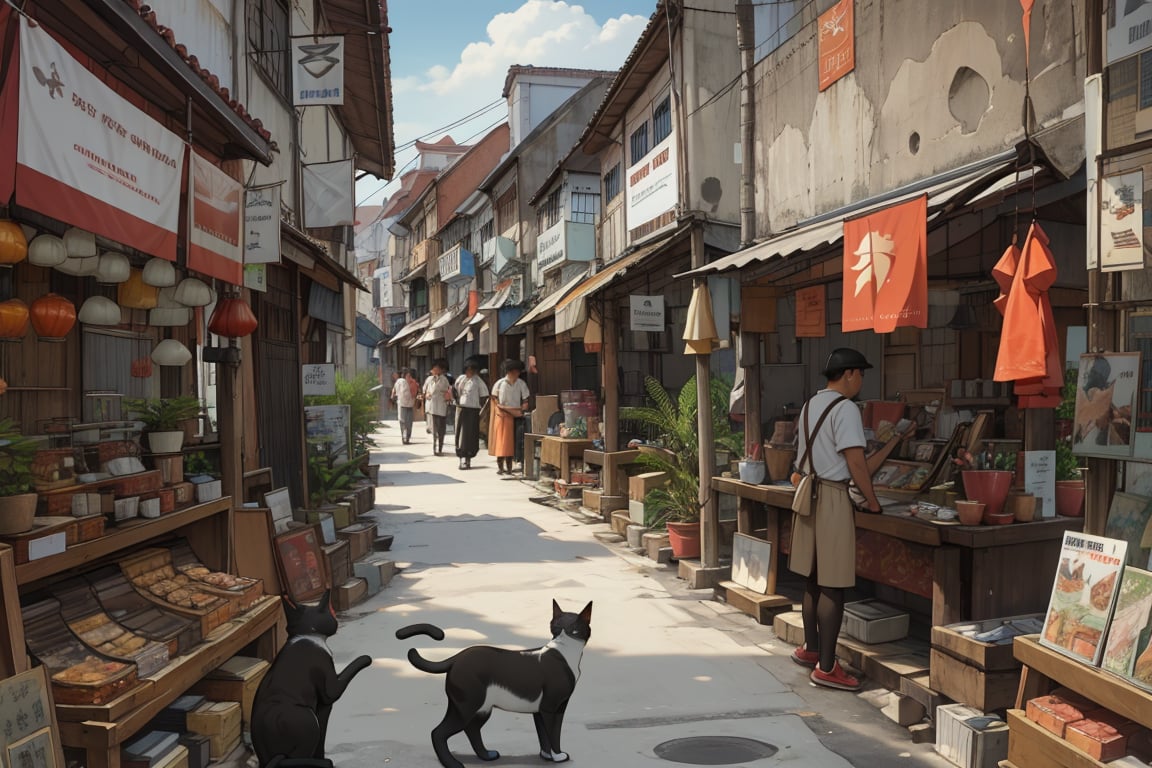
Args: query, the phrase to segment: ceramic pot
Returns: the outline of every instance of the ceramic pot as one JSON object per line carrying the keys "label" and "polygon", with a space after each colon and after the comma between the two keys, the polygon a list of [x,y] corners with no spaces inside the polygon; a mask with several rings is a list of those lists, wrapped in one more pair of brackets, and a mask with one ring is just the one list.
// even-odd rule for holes
{"label": "ceramic pot", "polygon": [[1014,494],[1009,496],[1005,508],[1006,513],[1011,512],[1016,522],[1032,522],[1035,518],[1037,499],[1033,494]]}
{"label": "ceramic pot", "polygon": [[961,473],[966,497],[970,500],[985,502],[985,516],[994,516],[1002,513],[1007,496],[1012,484],[1013,473],[1009,471],[997,470],[968,470]]}
{"label": "ceramic pot", "polygon": [[687,523],[677,523],[669,522],[667,526],[670,542],[673,552],[673,557],[677,559],[692,559],[700,557],[700,526],[699,522]]}
{"label": "ceramic pot", "polygon": [[32,530],[38,498],[37,493],[26,493],[10,496],[0,497],[0,535],[13,535]]}
{"label": "ceramic pot", "polygon": [[985,513],[983,522],[987,525],[1005,525],[1013,523],[1015,519],[1015,515],[1012,513],[1003,513],[996,515],[989,515]]}
{"label": "ceramic pot", "polygon": [[147,436],[150,451],[154,454],[172,454],[181,452],[183,447],[185,434],[183,429],[175,431],[149,432]]}
{"label": "ceramic pot", "polygon": [[985,506],[983,502],[967,500],[959,500],[955,502],[955,506],[960,523],[963,525],[973,526],[981,524],[984,512]]}
{"label": "ceramic pot", "polygon": [[1055,505],[1057,515],[1068,517],[1081,517],[1084,513],[1085,487],[1083,479],[1077,480],[1055,481]]}
{"label": "ceramic pot", "polygon": [[752,461],[747,460],[739,462],[739,477],[742,482],[759,485],[764,482],[766,471],[765,463],[761,461]]}

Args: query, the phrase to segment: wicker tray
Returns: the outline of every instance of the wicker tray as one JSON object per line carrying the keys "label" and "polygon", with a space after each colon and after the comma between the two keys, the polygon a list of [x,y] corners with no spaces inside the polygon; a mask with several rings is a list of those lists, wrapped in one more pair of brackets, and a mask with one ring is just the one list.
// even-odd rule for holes
{"label": "wicker tray", "polygon": [[173,613],[199,620],[203,637],[234,617],[236,603],[203,590],[188,577],[177,573],[171,564],[170,553],[168,549],[144,549],[134,557],[121,561],[121,569],[137,591],[151,602]]}
{"label": "wicker tray", "polygon": [[61,615],[71,631],[90,648],[110,659],[136,664],[138,677],[149,677],[167,665],[169,660],[168,644],[150,640],[130,631],[115,621],[103,610],[87,582],[80,579],[72,579],[52,587],[53,595],[61,602]]}
{"label": "wicker tray", "polygon": [[170,550],[172,564],[177,572],[188,576],[198,584],[198,588],[207,593],[217,595],[232,602],[237,613],[246,611],[263,596],[263,585],[262,580],[212,571],[202,564],[188,545],[186,543],[173,546]]}
{"label": "wicker tray", "polygon": [[87,575],[87,578],[104,610],[115,620],[137,634],[167,645],[170,658],[186,653],[202,641],[200,622],[164,610],[140,595],[117,567],[111,566]]}

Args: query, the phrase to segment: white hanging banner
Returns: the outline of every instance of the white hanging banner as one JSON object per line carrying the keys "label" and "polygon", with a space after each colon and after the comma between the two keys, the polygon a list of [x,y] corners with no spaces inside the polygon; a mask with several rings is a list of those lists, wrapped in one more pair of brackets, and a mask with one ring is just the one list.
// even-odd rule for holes
{"label": "white hanging banner", "polygon": [[353,161],[349,159],[303,166],[304,216],[304,227],[310,228],[353,225],[355,220],[354,177]]}
{"label": "white hanging banner", "polygon": [[1143,172],[1139,170],[1129,173],[1102,178],[1100,211],[1101,245],[1099,258],[1100,268],[1105,272],[1142,269],[1145,263],[1143,235]]}
{"label": "white hanging banner", "polygon": [[242,215],[242,185],[208,160],[192,151],[191,173],[192,179],[190,244],[188,255],[189,268],[238,286],[243,284],[243,262],[240,243]]}
{"label": "white hanging banner", "polygon": [[663,332],[665,329],[665,315],[664,296],[660,295],[651,296],[637,295],[630,295],[630,331]]}
{"label": "white hanging banner", "polygon": [[20,84],[15,199],[20,205],[157,257],[175,261],[185,147],[182,139],[111,89],[60,46],[42,27],[32,28],[20,18]]}
{"label": "white hanging banner", "polygon": [[245,193],[244,234],[244,256],[243,260],[245,264],[280,263],[280,231],[281,184],[246,189]]}
{"label": "white hanging banner", "polygon": [[298,106],[331,104],[341,106],[344,102],[344,41],[341,36],[316,38],[310,36],[292,40],[293,84],[293,105]]}

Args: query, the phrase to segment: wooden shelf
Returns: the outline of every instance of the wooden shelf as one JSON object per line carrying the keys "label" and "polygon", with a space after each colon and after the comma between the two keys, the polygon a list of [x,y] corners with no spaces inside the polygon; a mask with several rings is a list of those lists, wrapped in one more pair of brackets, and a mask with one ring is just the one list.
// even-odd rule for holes
{"label": "wooden shelf", "polygon": [[1090,667],[1040,644],[1038,635],[1014,638],[1014,657],[1031,670],[1059,683],[1118,714],[1146,727],[1152,727],[1152,694],[1120,678],[1096,668]]}
{"label": "wooden shelf", "polygon": [[1024,711],[1012,709],[1006,713],[1010,731],[1009,759],[1016,765],[1027,766],[1038,766],[1042,765],[1046,768],[1104,768],[1108,764],[1100,762],[1078,748],[1028,719]]}
{"label": "wooden shelf", "polygon": [[158,537],[200,520],[224,513],[231,513],[231,497],[224,497],[214,501],[197,505],[153,519],[139,519],[122,522],[103,537],[70,547],[63,553],[15,566],[17,584],[23,585],[70,570],[78,568],[98,559]]}
{"label": "wooden shelf", "polygon": [[990,408],[999,407],[1007,407],[1012,405],[1012,398],[1008,397],[1002,397],[998,398],[948,398],[947,403],[952,406],[957,407],[986,407]]}

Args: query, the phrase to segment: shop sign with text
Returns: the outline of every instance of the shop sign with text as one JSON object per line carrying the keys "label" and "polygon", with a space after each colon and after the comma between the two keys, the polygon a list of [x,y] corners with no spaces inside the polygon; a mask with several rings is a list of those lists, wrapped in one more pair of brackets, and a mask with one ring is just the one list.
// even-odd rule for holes
{"label": "shop sign with text", "polygon": [[242,184],[194,151],[191,155],[192,185],[191,204],[192,212],[188,266],[192,269],[236,285],[243,283],[243,261],[240,244],[240,234],[243,212],[241,204],[243,188]]}
{"label": "shop sign with text", "polygon": [[854,36],[854,0],[841,0],[819,17],[818,26],[819,91],[823,91],[854,69],[855,63]]}
{"label": "shop sign with text", "polygon": [[655,147],[641,160],[627,170],[626,217],[628,229],[633,230],[675,209],[679,201],[678,188],[678,170],[676,136],[674,132]]}

